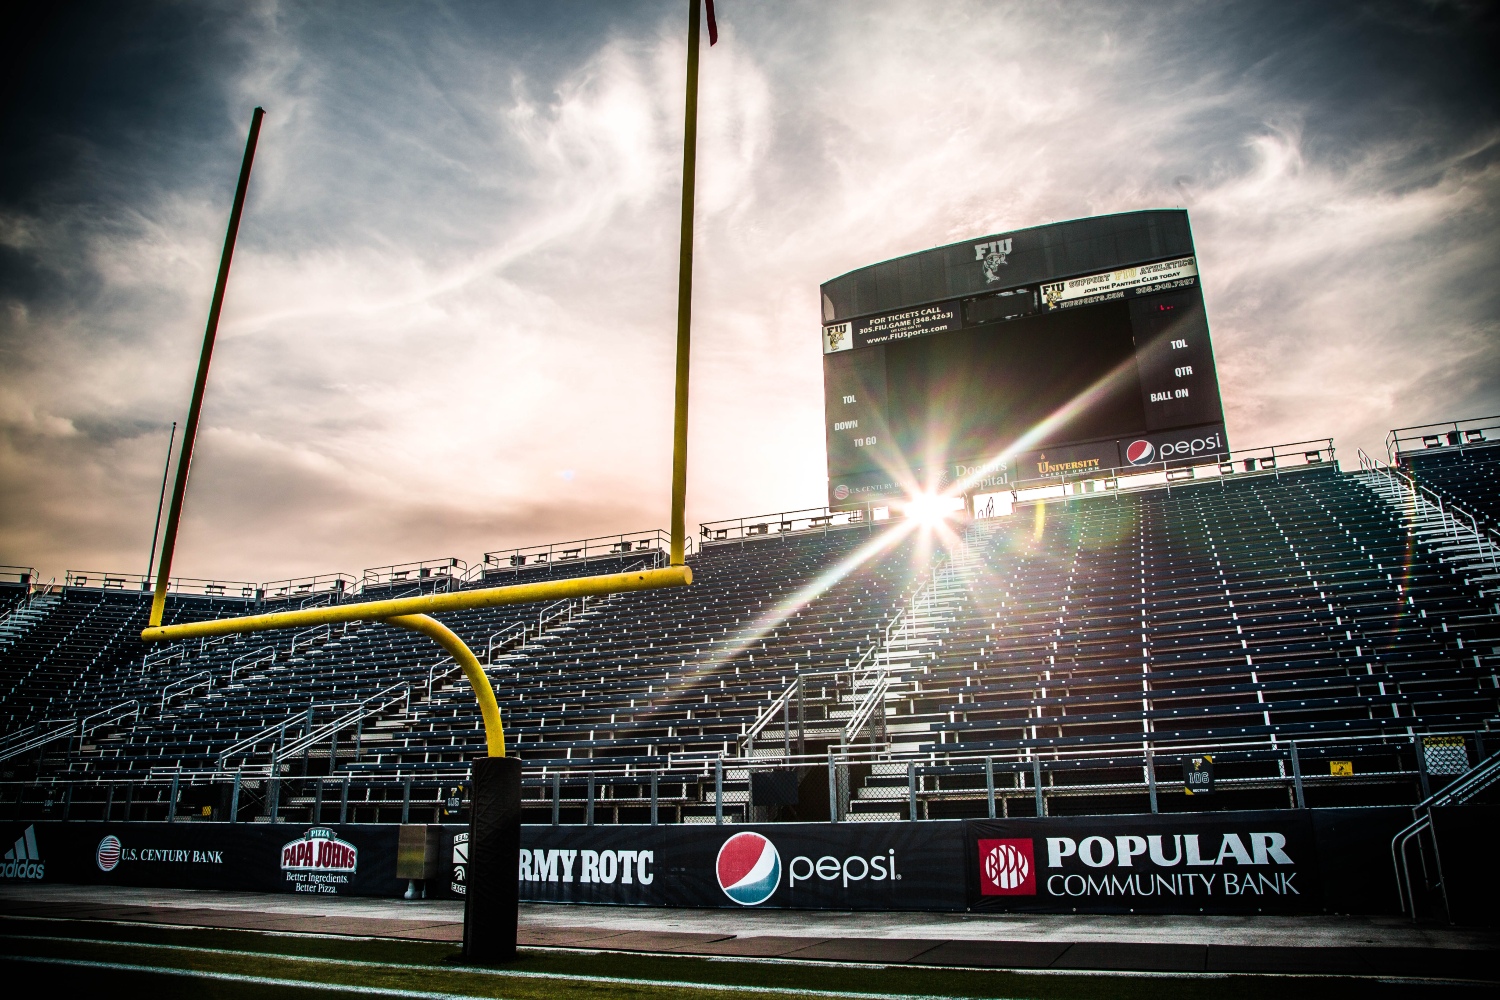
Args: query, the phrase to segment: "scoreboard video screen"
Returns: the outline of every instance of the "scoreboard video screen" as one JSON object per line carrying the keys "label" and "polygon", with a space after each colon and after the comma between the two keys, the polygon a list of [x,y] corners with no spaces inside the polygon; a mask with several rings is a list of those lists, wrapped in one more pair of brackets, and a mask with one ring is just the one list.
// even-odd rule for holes
{"label": "scoreboard video screen", "polygon": [[966,490],[978,494],[1038,480],[1079,478],[1113,469],[1197,460],[1228,452],[1211,344],[1186,212],[1175,210],[1137,212],[1054,224],[942,247],[852,272],[822,285],[825,400],[830,505],[837,508],[905,498],[916,490],[944,487],[1005,453],[1013,453]]}

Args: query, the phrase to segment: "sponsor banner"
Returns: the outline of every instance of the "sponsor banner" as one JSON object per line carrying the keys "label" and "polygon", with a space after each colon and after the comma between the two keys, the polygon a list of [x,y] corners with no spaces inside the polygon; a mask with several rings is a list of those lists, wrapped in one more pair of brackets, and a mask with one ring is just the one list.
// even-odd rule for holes
{"label": "sponsor banner", "polygon": [[[522,900],[683,907],[837,909],[868,910],[963,910],[966,902],[962,872],[964,833],[961,821],[912,823],[803,823],[709,826],[522,826],[519,874]],[[458,849],[465,831],[449,827],[444,838],[455,860],[446,884],[450,887],[464,883]]]}
{"label": "sponsor banner", "polygon": [[296,893],[322,895],[400,896],[407,884],[395,877],[397,826],[315,826],[282,824],[41,822],[0,826],[0,843],[22,842],[34,879],[53,882]]}
{"label": "sponsor banner", "polygon": [[951,300],[852,321],[853,346],[859,348],[875,346],[901,340],[960,329],[962,325],[960,301]]}
{"label": "sponsor banner", "polygon": [[1087,305],[1133,295],[1194,286],[1198,275],[1195,257],[1184,257],[1173,260],[1131,267],[1054,282],[1043,283],[1040,287],[1041,304],[1044,311]]}
{"label": "sponsor banner", "polygon": [[1023,454],[1016,460],[1017,479],[1020,484],[1030,480],[1054,478],[1059,480],[1085,478],[1101,474],[1120,464],[1120,453],[1115,440],[1085,444],[1053,447]]}
{"label": "sponsor banner", "polygon": [[[829,485],[830,507],[837,509],[872,503],[903,501],[908,498],[910,490],[888,473],[882,471],[841,477],[831,480]],[[985,460],[958,461],[936,473],[936,488],[941,490],[960,480],[965,480],[965,493],[974,493],[1010,486],[1013,468],[1024,478],[1027,473],[1026,467],[1001,461],[986,470]],[[926,469],[916,469],[911,474],[909,482],[926,483],[933,480]],[[1114,442],[1107,442],[1104,447],[1113,450]]]}
{"label": "sponsor banner", "polygon": [[1159,465],[1203,464],[1229,452],[1224,426],[1218,424],[1174,430],[1148,432],[1119,442],[1119,453],[1123,467]]}
{"label": "sponsor banner", "polygon": [[1324,908],[1313,825],[1305,810],[1286,811],[972,821],[968,823],[970,907],[977,910],[1023,910],[1041,912],[1274,913],[1318,912]]}

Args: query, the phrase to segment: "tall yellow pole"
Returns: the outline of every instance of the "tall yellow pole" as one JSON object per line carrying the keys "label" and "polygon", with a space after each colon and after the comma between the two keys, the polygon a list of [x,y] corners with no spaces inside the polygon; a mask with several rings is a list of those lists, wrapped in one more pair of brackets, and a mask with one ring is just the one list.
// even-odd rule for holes
{"label": "tall yellow pole", "polygon": [[153,627],[161,624],[179,524],[208,374],[232,258],[247,191],[250,173],[264,112],[263,108],[255,107],[225,239],[188,414],[184,427],[184,437],[162,543],[162,549],[149,620]]}
{"label": "tall yellow pole", "polygon": [[683,566],[685,559],[685,504],[691,308],[692,284],[697,102],[698,90],[700,0],[690,0],[690,18],[688,44],[678,300],[672,485],[671,489],[670,556],[672,566]]}

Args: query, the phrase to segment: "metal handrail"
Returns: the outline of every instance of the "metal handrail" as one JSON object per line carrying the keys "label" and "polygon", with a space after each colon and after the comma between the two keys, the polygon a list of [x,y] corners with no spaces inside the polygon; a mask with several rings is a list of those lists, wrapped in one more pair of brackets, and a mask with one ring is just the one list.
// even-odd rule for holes
{"label": "metal handrail", "polygon": [[[1432,809],[1452,804],[1461,804],[1500,780],[1500,750],[1475,766],[1461,778],[1413,806],[1414,821],[1395,835],[1391,843],[1392,857],[1397,880],[1397,889],[1403,912],[1409,911],[1413,920],[1417,920],[1417,901],[1411,885],[1411,874],[1407,853],[1411,841],[1432,828]],[[1447,900],[1446,885],[1442,886],[1445,904]],[[1423,753],[1423,747],[1419,745],[1416,752]],[[1439,861],[1439,875],[1441,880],[1441,870]]]}
{"label": "metal handrail", "polygon": [[251,667],[268,660],[274,664],[278,654],[279,648],[274,644],[268,644],[241,655],[230,663],[229,681],[233,682],[239,669]]}
{"label": "metal handrail", "polygon": [[77,729],[79,724],[75,721],[65,723],[53,730],[38,734],[13,745],[0,750],[0,762],[6,761],[57,740],[72,736]]}
{"label": "metal handrail", "polygon": [[[134,700],[125,700],[105,709],[100,710],[82,718],[79,722],[79,734],[80,738],[103,725],[116,721],[128,715],[133,715],[139,720],[139,703]],[[88,726],[91,721],[101,717],[105,717],[103,721],[92,727]],[[121,711],[127,707],[131,708],[129,712]]]}
{"label": "metal handrail", "polygon": [[[276,753],[278,757],[295,756],[361,720],[384,711],[396,702],[405,701],[409,710],[410,698],[410,685],[406,682],[399,682],[361,700],[355,709],[342,716],[311,730],[289,743],[283,744]],[[370,703],[384,698],[379,704],[370,709]],[[390,695],[392,691],[400,694]]]}
{"label": "metal handrail", "polygon": [[1434,507],[1447,535],[1455,539],[1462,538],[1458,530],[1465,527],[1473,536],[1480,554],[1487,556],[1490,567],[1500,571],[1500,534],[1482,524],[1469,512],[1459,505],[1425,487],[1404,471],[1378,462],[1360,449],[1358,453],[1362,472],[1371,476],[1383,476],[1398,490],[1404,490],[1411,494],[1413,506],[1419,509],[1422,502]]}
{"label": "metal handrail", "polygon": [[160,698],[159,713],[164,713],[169,696],[175,689],[181,689],[181,693],[185,693],[205,684],[211,692],[213,685],[213,676],[211,672],[204,670],[185,678],[169,683],[162,688]]}
{"label": "metal handrail", "polygon": [[331,629],[328,624],[319,625],[293,633],[290,643],[289,654],[294,655],[301,641],[306,638],[305,645],[310,645],[316,638],[331,638]]}

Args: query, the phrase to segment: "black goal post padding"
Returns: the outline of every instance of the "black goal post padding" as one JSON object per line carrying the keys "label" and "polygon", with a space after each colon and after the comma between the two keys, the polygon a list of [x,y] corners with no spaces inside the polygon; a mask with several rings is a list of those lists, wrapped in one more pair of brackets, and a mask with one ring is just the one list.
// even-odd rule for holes
{"label": "black goal post padding", "polygon": [[516,958],[522,762],[516,756],[476,758],[472,766],[472,799],[463,944],[464,961],[472,964],[491,965],[512,961]]}

